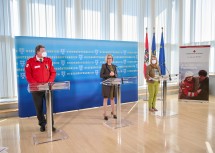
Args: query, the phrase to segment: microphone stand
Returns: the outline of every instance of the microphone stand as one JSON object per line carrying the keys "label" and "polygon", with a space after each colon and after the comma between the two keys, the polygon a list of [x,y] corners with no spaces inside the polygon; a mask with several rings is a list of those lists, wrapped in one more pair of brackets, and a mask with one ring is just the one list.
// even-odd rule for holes
{"label": "microphone stand", "polygon": [[[171,111],[167,111],[167,102],[166,104],[167,97],[166,99],[167,95],[167,80],[164,79],[162,85],[163,85],[162,90],[163,88],[162,93],[162,97],[163,95],[162,101],[163,103],[162,104],[163,110],[161,111],[156,112],[155,115],[158,116],[163,117],[176,115],[176,113]],[[168,69],[165,64],[164,62],[164,65],[168,73],[169,79],[170,82],[172,79]]]}
{"label": "microphone stand", "polygon": [[[171,75],[167,67],[166,66],[165,62],[164,64],[163,64],[165,68],[167,71],[169,77],[169,81],[171,81],[172,80]],[[162,91],[161,96],[161,100],[163,100],[164,99],[163,94],[163,90],[160,91]],[[161,85],[161,88],[163,88],[163,85]],[[163,79],[163,76],[162,77]]]}
{"label": "microphone stand", "polygon": [[117,73],[117,78],[121,78],[121,81],[123,85],[123,77],[121,77],[121,72],[118,66],[116,65],[115,65]]}
{"label": "microphone stand", "polygon": [[171,75],[167,67],[166,66],[165,62],[164,65],[167,71],[169,77],[169,81],[171,81],[172,80]]}

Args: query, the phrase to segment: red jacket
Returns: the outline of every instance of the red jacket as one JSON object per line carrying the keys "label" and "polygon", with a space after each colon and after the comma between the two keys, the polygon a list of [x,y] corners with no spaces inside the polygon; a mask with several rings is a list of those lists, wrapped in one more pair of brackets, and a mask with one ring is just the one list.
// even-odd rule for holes
{"label": "red jacket", "polygon": [[43,57],[43,62],[38,61],[35,55],[33,58],[28,59],[25,68],[26,78],[29,84],[30,83],[44,83],[53,82],[56,76],[56,72],[53,66],[52,61],[51,59],[46,57],[44,59]]}
{"label": "red jacket", "polygon": [[182,88],[182,93],[186,96],[190,97],[194,97],[198,95],[198,93],[196,92],[194,92],[194,81],[192,80],[193,81],[188,81],[186,79],[182,82],[182,86],[181,90]]}

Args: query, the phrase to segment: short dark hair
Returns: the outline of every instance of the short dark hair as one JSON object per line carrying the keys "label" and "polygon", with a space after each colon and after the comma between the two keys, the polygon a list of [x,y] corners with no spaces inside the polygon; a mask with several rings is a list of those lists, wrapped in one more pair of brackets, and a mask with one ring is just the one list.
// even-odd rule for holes
{"label": "short dark hair", "polygon": [[39,50],[40,52],[40,48],[45,48],[45,46],[41,45],[37,45],[35,49],[35,56]]}
{"label": "short dark hair", "polygon": [[203,76],[206,77],[207,75],[207,71],[203,70],[200,70],[198,73],[199,76]]}

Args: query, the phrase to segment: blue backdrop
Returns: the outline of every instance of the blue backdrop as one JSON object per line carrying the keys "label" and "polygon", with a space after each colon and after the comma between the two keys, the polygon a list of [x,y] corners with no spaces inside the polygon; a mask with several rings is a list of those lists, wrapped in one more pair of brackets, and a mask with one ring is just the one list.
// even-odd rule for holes
{"label": "blue backdrop", "polygon": [[[36,114],[31,94],[27,90],[27,83],[24,69],[27,59],[34,56],[35,52],[34,50],[37,45],[41,44],[45,46],[49,57],[53,60],[53,63],[57,73],[55,81],[70,81],[71,90],[58,90],[53,92],[54,108],[54,112],[60,112],[81,109],[99,106],[103,104],[102,100],[101,85],[100,72],[101,66],[105,61],[105,56],[108,54],[112,54],[114,58],[114,64],[117,65],[119,77],[137,77],[138,65],[137,42],[114,41],[92,40],[73,39],[57,38],[28,37],[24,36],[17,36],[15,39],[15,43],[17,66],[18,94],[18,98],[19,116],[22,117],[34,116]],[[121,92],[122,90],[122,102],[138,101],[138,86],[137,81],[135,83],[122,85]]]}

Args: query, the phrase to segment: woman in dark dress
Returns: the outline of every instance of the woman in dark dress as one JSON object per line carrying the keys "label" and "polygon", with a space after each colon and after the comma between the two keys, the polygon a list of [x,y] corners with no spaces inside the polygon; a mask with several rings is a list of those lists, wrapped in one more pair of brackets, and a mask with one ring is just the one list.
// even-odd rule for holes
{"label": "woman in dark dress", "polygon": [[[111,116],[112,114],[114,119],[115,118],[116,120],[117,116],[116,117],[115,112],[114,105],[115,105],[114,98],[116,95],[116,91],[115,86],[112,86],[102,85],[102,94],[104,98],[103,100],[104,116],[104,120],[108,120],[108,117],[106,112],[107,110],[107,104],[108,98],[110,98],[111,104],[111,110],[112,108]],[[106,63],[101,65],[103,66],[102,67],[100,73],[100,77],[103,78],[103,81],[110,78],[116,78],[117,76],[117,70],[115,65],[111,63],[113,62],[113,56],[110,54],[108,54],[105,59]]]}

